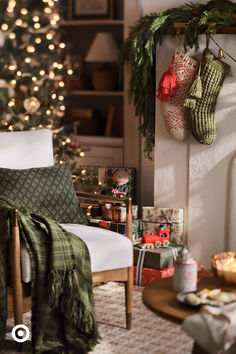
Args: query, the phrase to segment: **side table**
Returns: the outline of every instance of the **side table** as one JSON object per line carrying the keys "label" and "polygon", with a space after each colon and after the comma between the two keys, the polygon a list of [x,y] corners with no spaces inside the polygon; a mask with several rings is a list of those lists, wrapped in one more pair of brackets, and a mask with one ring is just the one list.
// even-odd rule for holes
{"label": "side table", "polygon": [[[196,313],[199,310],[194,308],[188,307],[183,305],[178,302],[176,297],[178,292],[173,290],[173,278],[165,278],[167,279],[162,279],[152,282],[148,286],[144,288],[143,295],[143,302],[151,309],[161,315],[174,322],[178,323],[182,323],[182,322],[186,316]],[[220,288],[227,291],[236,292],[236,286],[228,284],[223,283],[218,279],[210,272],[206,272],[204,277],[198,284],[198,289],[207,288],[211,289]]]}
{"label": "side table", "polygon": [[[189,307],[179,303],[176,297],[178,292],[173,290],[173,278],[167,278],[154,281],[144,288],[143,295],[143,303],[153,311],[163,317],[171,321],[176,323],[181,324],[184,319],[189,315],[197,313],[199,311],[198,309]],[[221,288],[222,290],[234,292],[236,293],[236,286],[228,284],[223,283],[218,279],[210,272],[206,272],[204,277],[198,284],[198,289],[208,288],[209,289]],[[206,353],[195,342],[192,354],[193,353],[200,354]]]}

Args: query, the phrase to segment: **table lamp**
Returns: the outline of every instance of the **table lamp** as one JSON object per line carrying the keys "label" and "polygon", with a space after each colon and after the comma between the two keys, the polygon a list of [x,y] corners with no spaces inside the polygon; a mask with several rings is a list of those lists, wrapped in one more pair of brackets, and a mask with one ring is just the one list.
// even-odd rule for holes
{"label": "table lamp", "polygon": [[91,62],[104,63],[101,67],[93,73],[92,82],[93,88],[98,91],[106,91],[113,90],[116,85],[116,74],[114,70],[110,67],[109,67],[108,63],[117,63],[119,54],[119,49],[113,36],[111,33],[104,32],[100,32],[96,34],[96,35],[93,41],[85,58],[85,62]]}

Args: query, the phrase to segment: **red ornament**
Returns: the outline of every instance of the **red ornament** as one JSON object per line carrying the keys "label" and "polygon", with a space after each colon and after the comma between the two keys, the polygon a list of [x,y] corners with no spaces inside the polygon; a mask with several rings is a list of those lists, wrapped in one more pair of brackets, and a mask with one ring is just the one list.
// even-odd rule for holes
{"label": "red ornament", "polygon": [[178,87],[177,79],[175,74],[172,69],[174,56],[168,69],[162,76],[160,80],[158,89],[157,90],[157,98],[158,98],[163,102],[169,102],[171,98],[171,96],[175,95],[175,92]]}

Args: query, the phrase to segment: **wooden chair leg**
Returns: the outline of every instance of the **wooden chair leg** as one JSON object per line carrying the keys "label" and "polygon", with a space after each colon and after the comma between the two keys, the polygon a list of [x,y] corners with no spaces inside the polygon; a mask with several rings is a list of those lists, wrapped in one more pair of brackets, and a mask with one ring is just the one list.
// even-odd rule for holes
{"label": "wooden chair leg", "polygon": [[[12,279],[13,297],[14,319],[15,325],[22,324],[23,322],[23,296],[21,276],[21,272],[20,249],[20,239],[18,223],[17,218],[17,209],[14,209],[13,214],[12,240]],[[16,343],[17,347],[17,351],[21,351],[22,344]]]}
{"label": "wooden chair leg", "polygon": [[129,267],[128,270],[128,279],[126,283],[125,281],[125,296],[126,314],[126,327],[127,329],[131,329],[132,315],[133,296],[133,267]]}

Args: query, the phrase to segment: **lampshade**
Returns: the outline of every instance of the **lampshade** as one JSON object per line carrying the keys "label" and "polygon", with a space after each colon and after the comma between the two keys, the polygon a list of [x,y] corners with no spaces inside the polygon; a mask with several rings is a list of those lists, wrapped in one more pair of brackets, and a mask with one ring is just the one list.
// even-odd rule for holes
{"label": "lampshade", "polygon": [[113,36],[111,33],[104,32],[100,32],[98,33],[97,33],[93,41],[85,58],[86,63],[87,62],[117,62],[119,54],[119,49]]}

